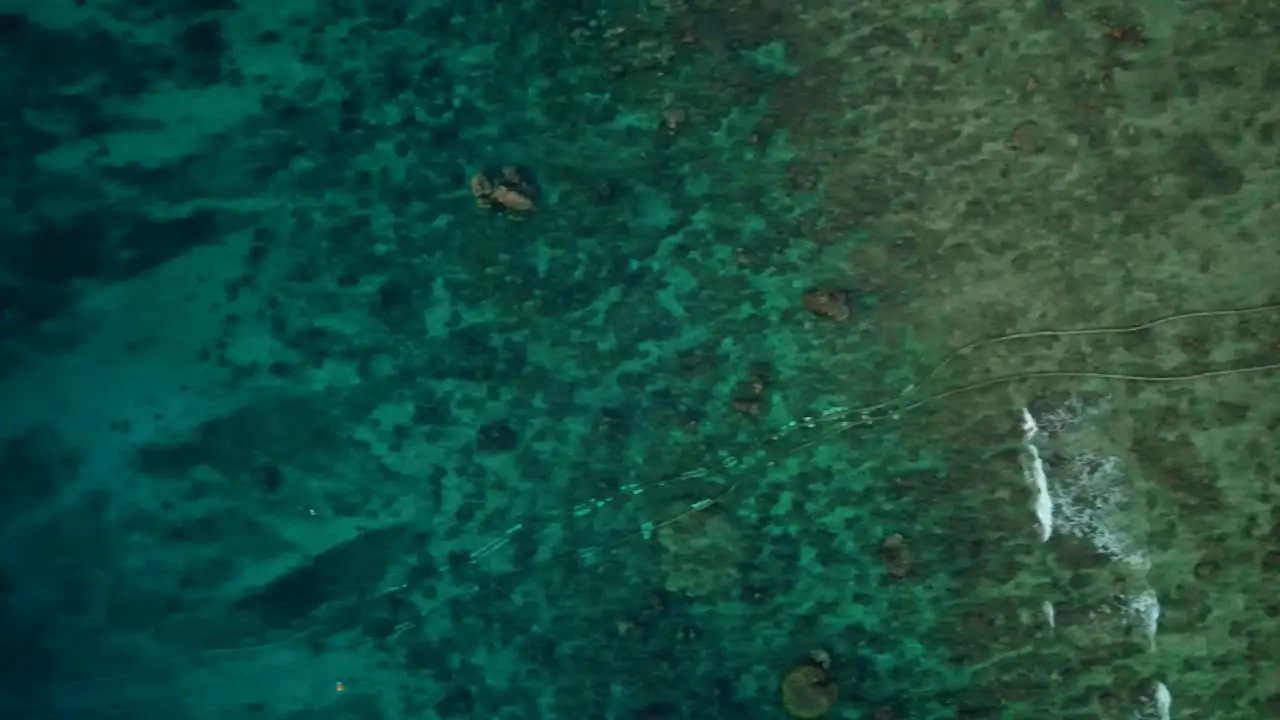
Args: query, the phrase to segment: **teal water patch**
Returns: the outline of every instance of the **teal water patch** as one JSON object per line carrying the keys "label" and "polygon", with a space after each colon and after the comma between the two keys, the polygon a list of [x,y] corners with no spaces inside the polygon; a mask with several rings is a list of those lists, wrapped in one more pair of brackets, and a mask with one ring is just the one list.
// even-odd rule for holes
{"label": "teal water patch", "polygon": [[[777,718],[781,675],[823,648],[841,696],[833,717],[893,708],[912,717],[947,717],[963,678],[933,638],[951,591],[944,572],[901,582],[886,571],[882,550],[887,535],[918,533],[918,515],[882,481],[892,467],[934,468],[883,412],[870,424],[855,408],[894,396],[913,379],[912,359],[891,356],[859,313],[875,296],[847,285],[837,255],[874,237],[854,230],[819,249],[805,233],[804,217],[820,208],[814,185],[791,178],[792,137],[768,127],[772,83],[796,73],[781,42],[707,49],[682,40],[683,7],[554,17],[532,4],[469,8],[396,3],[306,3],[252,7],[208,2],[197,11],[165,3],[161,16],[76,10],[92,31],[59,26],[58,39],[86,43],[101,33],[138,55],[106,97],[122,114],[104,121],[105,147],[124,148],[135,124],[187,132],[179,157],[117,157],[81,179],[126,205],[215,206],[218,223],[189,225],[181,240],[221,250],[235,274],[198,305],[217,317],[187,357],[165,359],[177,381],[137,393],[178,393],[196,369],[216,376],[201,392],[246,395],[232,407],[135,443],[120,429],[128,470],[79,495],[60,496],[57,513],[6,548],[27,627],[13,636],[38,649],[39,673],[24,674],[12,704],[31,717],[298,717],[318,713],[361,718]],[[168,258],[191,284],[159,285],[153,275],[101,271],[94,282],[119,282],[178,318],[195,317],[190,289],[208,281],[209,260],[178,252]],[[804,309],[806,291],[832,285],[851,297],[848,321],[830,322]],[[96,87],[95,64],[84,62],[46,81],[50,93]],[[170,335],[123,343],[142,365]],[[152,410],[120,404],[121,428]],[[56,136],[41,141],[79,147],[80,139]],[[209,105],[231,92],[241,103]]]}

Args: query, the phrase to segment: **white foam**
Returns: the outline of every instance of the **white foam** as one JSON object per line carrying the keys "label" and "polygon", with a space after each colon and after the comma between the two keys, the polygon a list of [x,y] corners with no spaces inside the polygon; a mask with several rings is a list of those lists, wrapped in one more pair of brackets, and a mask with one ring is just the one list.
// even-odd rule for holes
{"label": "white foam", "polygon": [[1141,619],[1145,635],[1151,649],[1155,649],[1160,609],[1158,598],[1154,590],[1148,589],[1131,599],[1130,607]]}
{"label": "white foam", "polygon": [[[1139,508],[1135,507],[1123,464],[1119,457],[1110,453],[1107,439],[1083,421],[1098,414],[1098,409],[1085,407],[1078,399],[1074,398],[1039,421],[1024,407],[1022,411],[1023,469],[1027,481],[1037,488],[1036,512],[1043,527],[1047,523],[1061,533],[1081,538],[1128,569],[1133,590],[1120,598],[1120,606],[1102,610],[1106,614],[1119,611],[1137,619],[1151,650],[1155,650],[1161,608],[1157,594],[1147,581],[1152,559],[1142,539],[1143,521]],[[1055,454],[1066,458],[1058,467],[1047,468],[1040,453],[1043,447],[1051,447]],[[1043,607],[1048,624],[1053,627],[1053,607],[1047,600]],[[1050,470],[1055,478],[1052,486],[1047,482]],[[1047,540],[1050,534],[1043,531],[1042,537]]]}
{"label": "white foam", "polygon": [[1167,686],[1162,682],[1156,681],[1154,685],[1151,696],[1143,699],[1138,708],[1129,715],[1133,720],[1171,720],[1172,714],[1172,696]]}
{"label": "white foam", "polygon": [[1156,710],[1159,720],[1170,720],[1171,716],[1172,696],[1167,686],[1162,682],[1157,682],[1155,686],[1155,702]]}
{"label": "white foam", "polygon": [[1150,566],[1150,557],[1146,549],[1125,527],[1133,523],[1129,506],[1131,498],[1125,487],[1125,475],[1120,459],[1095,448],[1077,448],[1054,487],[1053,499],[1054,519],[1060,531],[1088,539],[1097,550],[1121,562],[1140,575],[1145,575]]}
{"label": "white foam", "polygon": [[1024,478],[1036,489],[1036,497],[1034,503],[1034,511],[1039,524],[1042,542],[1050,539],[1053,529],[1053,501],[1048,488],[1048,480],[1044,464],[1034,440],[1039,431],[1036,421],[1028,409],[1023,408],[1023,440],[1025,452],[1024,463]]}

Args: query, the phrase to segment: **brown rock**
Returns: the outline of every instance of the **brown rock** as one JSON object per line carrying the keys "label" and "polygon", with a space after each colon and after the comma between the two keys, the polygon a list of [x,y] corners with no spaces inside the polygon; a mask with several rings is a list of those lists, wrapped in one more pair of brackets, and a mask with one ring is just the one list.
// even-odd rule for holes
{"label": "brown rock", "polygon": [[534,206],[533,202],[528,196],[521,192],[504,186],[500,186],[495,188],[490,196],[492,200],[507,209],[522,212],[532,210]]}
{"label": "brown rock", "polygon": [[883,540],[881,547],[881,558],[887,572],[894,578],[901,579],[907,576],[911,568],[912,557],[905,538],[901,533],[892,533]]}
{"label": "brown rock", "polygon": [[1043,134],[1041,126],[1033,120],[1024,120],[1016,125],[1012,131],[1009,140],[1009,148],[1019,153],[1037,153],[1043,148]]}
{"label": "brown rock", "polygon": [[819,718],[830,710],[838,697],[838,686],[827,678],[825,672],[816,665],[802,664],[791,669],[784,678],[781,687],[782,701],[785,709],[793,718],[806,719]]}
{"label": "brown rock", "polygon": [[471,177],[470,184],[470,188],[476,200],[478,206],[486,207],[490,204],[493,191],[493,185],[483,172],[478,172]]}
{"label": "brown rock", "polygon": [[804,294],[803,299],[804,308],[814,315],[835,321],[845,320],[849,315],[848,299],[846,293],[821,287],[811,289]]}

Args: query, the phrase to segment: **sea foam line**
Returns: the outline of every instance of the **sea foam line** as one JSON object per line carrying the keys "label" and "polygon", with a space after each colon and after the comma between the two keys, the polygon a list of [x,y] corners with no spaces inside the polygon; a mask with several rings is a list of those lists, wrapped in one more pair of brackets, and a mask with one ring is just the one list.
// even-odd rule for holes
{"label": "sea foam line", "polygon": [[1029,410],[1024,407],[1022,413],[1023,444],[1026,456],[1023,465],[1024,477],[1036,490],[1034,509],[1040,528],[1042,542],[1048,541],[1052,535],[1053,527],[1053,503],[1049,492],[1047,476],[1043,461],[1033,440],[1039,431],[1039,427]]}

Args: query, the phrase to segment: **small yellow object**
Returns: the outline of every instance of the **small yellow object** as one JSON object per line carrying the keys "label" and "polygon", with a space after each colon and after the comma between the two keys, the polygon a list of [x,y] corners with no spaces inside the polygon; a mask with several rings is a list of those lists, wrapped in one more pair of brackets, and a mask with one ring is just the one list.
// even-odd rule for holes
{"label": "small yellow object", "polygon": [[337,681],[335,684],[335,690],[338,692],[344,692],[346,688],[345,683],[341,681]]}

